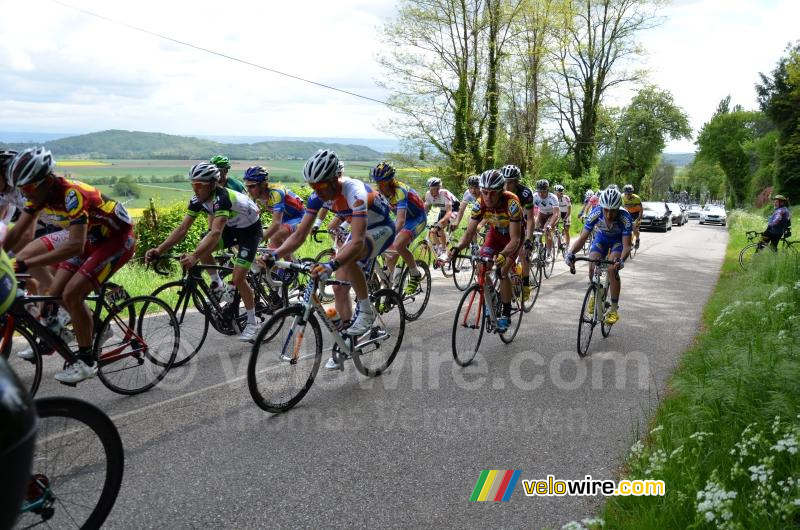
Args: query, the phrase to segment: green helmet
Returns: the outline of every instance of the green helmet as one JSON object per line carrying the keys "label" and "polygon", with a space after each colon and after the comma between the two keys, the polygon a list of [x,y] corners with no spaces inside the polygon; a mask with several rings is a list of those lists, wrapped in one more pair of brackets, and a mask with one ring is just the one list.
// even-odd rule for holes
{"label": "green helmet", "polygon": [[210,158],[210,163],[215,165],[220,169],[230,169],[231,167],[230,161],[228,157],[223,155],[218,155]]}

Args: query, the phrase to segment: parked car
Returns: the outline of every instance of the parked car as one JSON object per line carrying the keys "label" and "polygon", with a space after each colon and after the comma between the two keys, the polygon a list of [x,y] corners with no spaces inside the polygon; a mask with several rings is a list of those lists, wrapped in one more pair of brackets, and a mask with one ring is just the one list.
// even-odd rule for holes
{"label": "parked car", "polygon": [[672,224],[678,226],[682,226],[688,221],[688,217],[685,211],[685,207],[679,203],[671,202],[666,205],[671,212],[672,218]]}
{"label": "parked car", "polygon": [[672,226],[672,216],[667,210],[665,203],[661,202],[642,202],[643,212],[640,229],[645,230],[650,229],[664,231],[671,230]]}
{"label": "parked car", "polygon": [[693,204],[688,207],[687,212],[687,219],[700,219],[702,208],[699,204]]}
{"label": "parked car", "polygon": [[709,224],[713,223],[725,226],[727,217],[725,209],[719,206],[713,205],[706,205],[701,213],[699,224]]}

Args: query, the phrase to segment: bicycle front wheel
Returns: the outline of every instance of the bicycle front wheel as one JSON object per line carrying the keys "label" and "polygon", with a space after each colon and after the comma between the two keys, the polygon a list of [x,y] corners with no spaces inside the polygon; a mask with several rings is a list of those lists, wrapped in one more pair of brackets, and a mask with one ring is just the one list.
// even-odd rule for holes
{"label": "bicycle front wheel", "polygon": [[393,289],[381,289],[370,295],[370,300],[377,314],[375,321],[370,332],[359,338],[353,356],[354,365],[364,376],[378,376],[386,370],[392,363],[402,344],[404,333],[406,317],[402,299]]}
{"label": "bicycle front wheel", "polygon": [[472,259],[467,256],[459,256],[454,260],[453,267],[453,278],[455,286],[461,291],[466,290],[471,284],[474,278],[475,270]]}
{"label": "bicycle front wheel", "polygon": [[577,343],[578,354],[582,357],[586,355],[592,338],[593,330],[597,323],[596,315],[597,313],[595,306],[598,302],[596,300],[596,288],[593,283],[587,290],[582,305],[579,321]]}
{"label": "bicycle front wheel", "polygon": [[485,314],[486,310],[480,285],[474,284],[464,292],[456,311],[452,331],[452,351],[455,362],[462,367],[471,364],[481,344],[485,326]]}
{"label": "bicycle front wheel", "polygon": [[538,298],[543,278],[543,268],[538,260],[531,260],[530,258],[531,254],[528,254],[529,271],[528,276],[530,291],[528,298],[524,300],[523,308],[526,313],[532,310]]}
{"label": "bicycle front wheel", "polygon": [[554,267],[556,253],[554,248],[545,248],[545,257],[543,271],[545,278],[549,278],[552,276]]}
{"label": "bicycle front wheel", "polygon": [[426,308],[430,297],[431,289],[431,277],[429,268],[425,263],[419,260],[415,260],[417,268],[421,275],[417,288],[411,293],[406,292],[408,284],[411,278],[411,271],[406,267],[403,271],[400,284],[400,291],[405,312],[405,318],[409,321],[415,321],[420,317]]}
{"label": "bicycle front wheel", "polygon": [[35,400],[39,420],[33,466],[27,496],[16,523],[16,527],[25,528],[40,524],[53,528],[100,528],[112,510],[120,489],[124,470],[124,451],[118,431],[111,420],[97,407],[84,401],[63,397],[52,397]]}
{"label": "bicycle front wheel", "polygon": [[751,267],[754,260],[758,254],[763,252],[766,250],[766,246],[762,243],[755,242],[757,243],[751,243],[745,246],[739,253],[739,263],[742,270],[746,271]]}
{"label": "bicycle front wheel", "polygon": [[[320,365],[322,354],[322,334],[317,320],[312,313],[307,323],[302,321],[304,306],[295,304],[276,312],[261,329],[253,344],[247,370],[247,381],[250,394],[256,404],[262,409],[272,413],[281,413],[294,407],[306,394],[312,386]],[[310,329],[311,337],[305,332]]]}
{"label": "bicycle front wheel", "polygon": [[2,356],[6,359],[12,370],[25,388],[27,388],[30,395],[34,396],[37,391],[41,381],[43,363],[40,346],[32,332],[20,325],[16,325],[11,336],[3,346]]}
{"label": "bicycle front wheel", "polygon": [[171,308],[161,299],[148,296],[139,296],[131,298],[112,308],[95,333],[94,355],[98,363],[98,376],[109,389],[120,394],[133,395],[149,390],[164,378],[173,364],[180,346],[180,328]]}
{"label": "bicycle front wheel", "polygon": [[209,323],[207,303],[200,292],[194,289],[192,293],[187,293],[185,284],[181,281],[175,281],[163,285],[154,291],[151,296],[161,299],[172,307],[180,329],[180,347],[172,366],[177,367],[182,366],[197,354],[204,343],[208,334]]}

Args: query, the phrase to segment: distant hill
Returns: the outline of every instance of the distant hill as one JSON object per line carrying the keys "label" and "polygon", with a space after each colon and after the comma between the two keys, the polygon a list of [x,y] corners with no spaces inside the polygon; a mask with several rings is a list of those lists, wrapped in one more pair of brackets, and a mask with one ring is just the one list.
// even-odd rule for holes
{"label": "distant hill", "polygon": [[662,161],[667,164],[671,164],[679,168],[682,167],[687,166],[692,163],[695,157],[695,153],[662,153]]}
{"label": "distant hill", "polygon": [[[320,148],[333,148],[341,159],[355,161],[364,160],[371,161],[381,158],[381,153],[365,146],[348,144],[299,141],[268,141],[246,144],[223,143],[193,137],[134,131],[110,130],[46,141],[45,144],[57,158],[142,159],[206,159],[215,154],[224,154],[232,159],[247,160],[304,160]],[[38,144],[29,142],[23,143],[0,143],[0,149],[13,149],[20,150]]]}

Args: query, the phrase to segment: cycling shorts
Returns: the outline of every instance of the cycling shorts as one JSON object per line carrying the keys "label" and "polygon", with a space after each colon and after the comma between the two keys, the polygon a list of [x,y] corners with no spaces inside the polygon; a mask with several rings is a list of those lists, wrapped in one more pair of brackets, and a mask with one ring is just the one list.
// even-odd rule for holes
{"label": "cycling shorts", "polygon": [[73,273],[77,272],[91,281],[96,289],[106,281],[134,255],[136,239],[132,227],[127,228],[129,229],[111,234],[103,240],[93,241],[87,241],[82,254],[69,259],[59,264],[57,268],[67,270]]}
{"label": "cycling shorts", "polygon": [[548,214],[543,213],[539,212],[536,217],[534,223],[535,221],[535,226],[537,226],[543,229],[545,225],[549,220],[552,216],[552,213]]}
{"label": "cycling shorts", "polygon": [[571,217],[568,212],[561,212],[560,215],[563,222],[564,227],[566,228],[571,226]]}
{"label": "cycling shorts", "polygon": [[612,236],[608,236],[601,232],[595,232],[590,250],[590,252],[596,252],[600,253],[602,257],[606,257],[609,253],[619,253],[623,251],[622,235]]}
{"label": "cycling shorts", "polygon": [[[390,224],[378,224],[367,229],[366,236],[367,255],[357,263],[364,269],[368,267],[372,259],[385,252],[391,246],[394,241],[395,235],[395,227]],[[351,241],[352,234],[348,234],[345,245]]]}
{"label": "cycling shorts", "polygon": [[427,221],[425,216],[420,216],[415,219],[409,219],[407,218],[401,232],[407,232],[411,234],[411,238],[409,242],[414,241],[419,235],[423,233],[427,225]]}
{"label": "cycling shorts", "polygon": [[501,233],[492,226],[487,233],[483,245],[480,250],[480,255],[483,257],[492,257],[501,252],[510,242],[510,233]]}
{"label": "cycling shorts", "polygon": [[[455,208],[451,211],[450,218],[450,223],[454,223],[457,218],[458,214],[458,209],[454,207]],[[440,208],[440,210],[437,218],[437,222],[441,221],[444,217],[446,213],[446,211],[444,208]]]}
{"label": "cycling shorts", "polygon": [[34,234],[34,239],[38,239],[46,235],[67,230],[61,226],[48,224],[44,225],[37,222],[36,227]]}
{"label": "cycling shorts", "polygon": [[302,217],[286,222],[281,224],[281,228],[287,230],[289,234],[294,233],[299,225]]}
{"label": "cycling shorts", "polygon": [[226,225],[223,230],[222,235],[217,245],[216,250],[230,249],[231,247],[239,245],[236,257],[232,260],[233,266],[249,269],[256,256],[258,246],[263,236],[261,222],[257,221],[250,226],[243,228],[233,228]]}
{"label": "cycling shorts", "polygon": [[61,230],[50,232],[45,235],[38,236],[38,239],[51,251],[62,247],[69,239],[69,231],[62,229]]}

